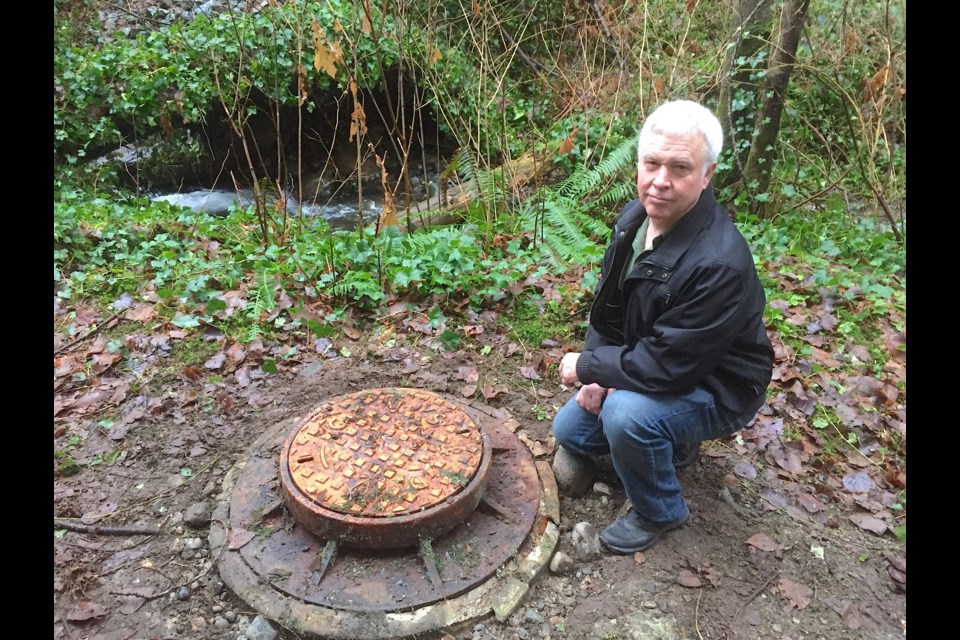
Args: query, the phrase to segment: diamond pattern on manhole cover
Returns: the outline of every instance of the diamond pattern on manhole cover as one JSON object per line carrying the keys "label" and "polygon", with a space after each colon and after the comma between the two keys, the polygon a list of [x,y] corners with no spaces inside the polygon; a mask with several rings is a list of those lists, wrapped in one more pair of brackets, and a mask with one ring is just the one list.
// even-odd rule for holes
{"label": "diamond pattern on manhole cover", "polygon": [[288,462],[291,480],[302,493],[321,507],[344,514],[363,517],[387,517],[414,513],[435,505],[458,493],[476,474],[483,455],[483,439],[479,428],[464,411],[449,401],[429,392],[399,388],[365,391],[339,397],[322,405],[304,420],[290,444]]}

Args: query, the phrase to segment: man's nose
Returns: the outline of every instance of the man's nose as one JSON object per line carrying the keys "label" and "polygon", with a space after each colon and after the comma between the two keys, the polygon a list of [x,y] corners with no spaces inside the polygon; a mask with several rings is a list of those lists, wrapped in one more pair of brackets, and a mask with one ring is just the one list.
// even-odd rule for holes
{"label": "man's nose", "polygon": [[669,185],[669,174],[667,166],[660,166],[654,175],[653,183],[657,186],[662,188]]}

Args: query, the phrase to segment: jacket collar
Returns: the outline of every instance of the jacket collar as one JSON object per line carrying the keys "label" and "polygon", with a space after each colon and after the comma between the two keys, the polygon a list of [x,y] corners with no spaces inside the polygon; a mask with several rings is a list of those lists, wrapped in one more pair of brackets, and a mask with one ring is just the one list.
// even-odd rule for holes
{"label": "jacket collar", "polygon": [[[712,185],[708,185],[693,208],[682,217],[658,245],[656,251],[645,260],[667,268],[672,268],[690,245],[701,229],[711,217],[717,203],[713,192]],[[636,207],[625,210],[616,223],[628,233],[628,237],[632,239],[634,233],[646,217],[646,213],[638,198]]]}

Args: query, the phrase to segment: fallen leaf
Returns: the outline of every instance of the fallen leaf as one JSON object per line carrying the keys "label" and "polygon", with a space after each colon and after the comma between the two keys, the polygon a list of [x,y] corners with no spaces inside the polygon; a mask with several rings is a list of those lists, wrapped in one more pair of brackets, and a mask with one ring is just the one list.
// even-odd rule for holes
{"label": "fallen leaf", "polygon": [[429,57],[428,62],[431,66],[443,57],[441,53],[438,49],[435,48]]}
{"label": "fallen leaf", "polygon": [[762,533],[757,533],[747,539],[746,543],[763,551],[771,552],[780,549],[780,545],[778,544],[766,534],[761,532]]}
{"label": "fallen leaf", "polygon": [[456,373],[452,376],[457,379],[462,380],[468,383],[473,383],[478,381],[480,376],[476,367],[459,367]]}
{"label": "fallen leaf", "polygon": [[493,399],[505,391],[500,387],[495,388],[490,385],[485,385],[481,391],[485,399],[489,400]]}
{"label": "fallen leaf", "polygon": [[469,398],[473,396],[476,392],[477,386],[473,384],[469,384],[462,387],[460,391],[461,396],[465,398]]}
{"label": "fallen leaf", "polygon": [[795,449],[787,447],[778,447],[771,450],[771,454],[778,466],[789,473],[794,474],[800,474],[802,471],[801,453]]}
{"label": "fallen leaf", "polygon": [[540,380],[541,378],[534,367],[524,366],[519,369],[520,373],[524,378],[532,380]]}
{"label": "fallen leaf", "polygon": [[850,516],[849,519],[862,529],[881,535],[887,531],[888,527],[887,523],[870,515],[861,513],[857,513]]}
{"label": "fallen leaf", "polygon": [[205,368],[215,370],[220,369],[226,361],[226,354],[221,351],[211,357],[205,361],[204,366]]}
{"label": "fallen leaf", "polygon": [[797,499],[800,504],[807,512],[812,513],[823,511],[825,507],[818,499],[811,494],[802,493],[798,495]]}
{"label": "fallen leaf", "polygon": [[100,604],[90,601],[82,601],[72,610],[66,615],[68,621],[79,622],[106,615],[107,611]]}
{"label": "fallen leaf", "polygon": [[736,475],[745,479],[751,480],[757,478],[757,471],[753,464],[746,460],[739,460],[734,466],[733,470]]}
{"label": "fallen leaf", "polygon": [[362,331],[354,327],[350,326],[344,326],[342,329],[343,333],[352,339],[356,340],[360,338],[362,334]]}
{"label": "fallen leaf", "polygon": [[786,578],[781,578],[776,585],[777,590],[795,607],[799,610],[806,608],[810,603],[810,599],[813,593],[812,589],[800,583],[794,582]]}
{"label": "fallen leaf", "polygon": [[645,554],[642,552],[635,552],[633,556],[634,559],[637,565],[642,564],[645,562],[646,558]]}
{"label": "fallen leaf", "polygon": [[697,588],[702,586],[702,583],[698,577],[689,570],[684,569],[679,572],[678,581],[681,586],[692,588]]}
{"label": "fallen leaf", "polygon": [[145,323],[154,317],[156,312],[153,305],[140,305],[129,310],[124,316],[125,319],[135,322]]}
{"label": "fallen leaf", "polygon": [[873,483],[865,471],[862,471],[857,473],[844,476],[843,481],[843,486],[849,491],[855,493],[868,493],[873,487]]}

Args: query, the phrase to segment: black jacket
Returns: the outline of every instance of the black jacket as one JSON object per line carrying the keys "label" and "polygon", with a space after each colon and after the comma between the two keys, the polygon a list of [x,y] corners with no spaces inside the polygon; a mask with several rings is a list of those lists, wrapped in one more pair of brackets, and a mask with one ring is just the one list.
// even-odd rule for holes
{"label": "black jacket", "polygon": [[577,376],[583,384],[597,383],[604,387],[648,393],[680,394],[701,386],[711,392],[719,404],[735,412],[757,411],[763,403],[772,372],[773,352],[763,321],[765,295],[746,241],[707,186],[696,205],[682,217],[651,253],[638,262],[619,287],[620,275],[631,250],[631,244],[647,213],[638,199],[626,204],[616,219],[611,240],[603,260],[601,276],[590,314],[584,349],[576,365]]}

